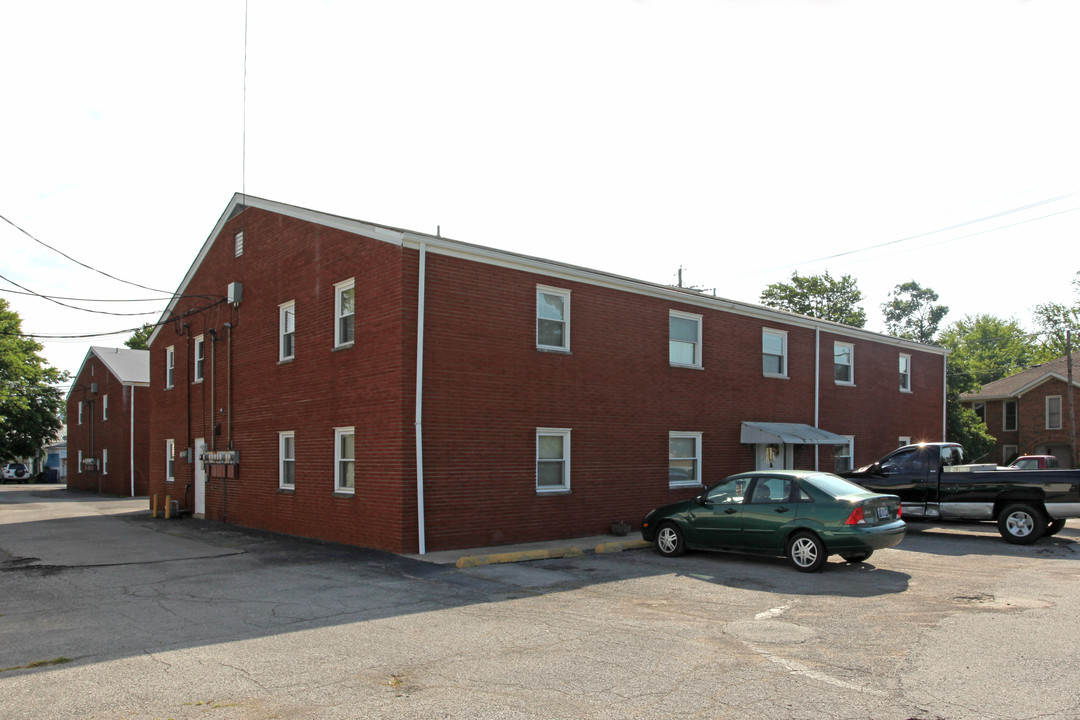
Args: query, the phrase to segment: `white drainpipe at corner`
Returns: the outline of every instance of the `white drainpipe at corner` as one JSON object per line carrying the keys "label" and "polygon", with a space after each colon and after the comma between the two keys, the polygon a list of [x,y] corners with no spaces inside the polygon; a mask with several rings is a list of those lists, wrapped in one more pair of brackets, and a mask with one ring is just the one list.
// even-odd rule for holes
{"label": "white drainpipe at corner", "polygon": [[[814,427],[819,429],[820,425],[819,419],[820,401],[820,329],[818,326],[815,330],[815,358],[814,411]],[[815,471],[820,471],[819,452],[820,445],[815,444],[814,448],[815,456]]]}
{"label": "white drainpipe at corner", "polygon": [[129,441],[129,449],[130,453],[129,457],[131,497],[135,497],[135,470],[134,447],[135,417],[135,412],[134,408],[135,400],[135,385],[130,385],[130,404],[131,408],[130,412]]}
{"label": "white drainpipe at corner", "polygon": [[422,417],[423,387],[424,324],[425,314],[426,247],[426,243],[420,243],[419,264],[416,355],[415,428],[416,454],[417,499],[418,541],[420,555],[426,554],[426,543],[424,501],[423,448]]}

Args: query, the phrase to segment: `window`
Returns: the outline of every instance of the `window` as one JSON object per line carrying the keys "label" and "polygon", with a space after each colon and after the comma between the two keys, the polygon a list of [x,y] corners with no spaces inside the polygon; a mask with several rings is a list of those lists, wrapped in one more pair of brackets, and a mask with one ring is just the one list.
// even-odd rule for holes
{"label": "window", "polygon": [[754,480],[754,485],[749,498],[749,503],[785,503],[790,501],[793,488],[793,481],[789,478],[765,477],[759,477]]}
{"label": "window", "polygon": [[166,482],[173,482],[175,478],[175,441],[169,438],[166,442]]}
{"label": "window", "polygon": [[282,361],[293,359],[295,352],[294,337],[295,339],[295,301],[290,301],[279,306],[279,360]]}
{"label": "window", "polygon": [[82,450],[79,449],[77,459],[77,473],[81,474],[83,471],[83,455]]}
{"label": "window", "polygon": [[244,236],[243,230],[235,233],[234,238],[235,252],[235,256],[239,257],[243,254]]}
{"label": "window", "polygon": [[538,492],[567,491],[570,486],[570,429],[554,429],[538,428],[536,434],[536,487]]}
{"label": "window", "polygon": [[1006,465],[1018,455],[1018,446],[1014,445],[1004,445],[1002,449],[1002,464]]}
{"label": "window", "polygon": [[279,432],[279,488],[295,488],[295,435],[294,431]]}
{"label": "window", "polygon": [[669,437],[669,486],[675,487],[682,486],[695,486],[701,484],[701,466],[700,459],[702,434],[698,432],[670,432]]}
{"label": "window", "polygon": [[170,390],[174,385],[175,355],[175,350],[174,346],[169,346],[166,350],[166,371],[165,388]]}
{"label": "window", "polygon": [[204,375],[204,364],[205,348],[204,335],[198,335],[194,341],[194,361],[193,382],[202,382]]}
{"label": "window", "polygon": [[538,348],[553,350],[569,351],[569,323],[570,295],[569,291],[539,286],[537,290],[537,322],[536,343]]}
{"label": "window", "polygon": [[355,280],[350,279],[335,285],[335,347],[349,346],[354,342]]}
{"label": "window", "polygon": [[750,479],[743,477],[727,480],[707,491],[706,503],[711,504],[742,504]]}
{"label": "window", "polygon": [[353,494],[355,490],[355,459],[354,428],[349,427],[345,428],[335,428],[335,492]]}
{"label": "window", "polygon": [[109,398],[108,395],[102,395],[102,406],[103,414],[102,420],[105,421],[108,419],[108,402]]}
{"label": "window", "polygon": [[899,387],[902,392],[911,392],[911,356],[907,354],[899,354],[899,373],[900,383]]}
{"label": "window", "polygon": [[102,451],[102,474],[107,476],[108,472],[108,450],[103,448]]}
{"label": "window", "polygon": [[1062,409],[1061,396],[1048,396],[1046,399],[1046,429],[1050,430],[1062,428]]}
{"label": "window", "polygon": [[898,440],[898,447],[903,447],[911,444],[911,436],[900,436]]}
{"label": "window", "polygon": [[835,445],[833,455],[834,462],[833,473],[840,473],[853,469],[853,452],[854,436],[845,436],[848,441],[846,445]]}
{"label": "window", "polygon": [[77,405],[78,409],[78,425],[83,425],[83,405],[85,401],[79,401]]}
{"label": "window", "polygon": [[1003,400],[1003,431],[1013,431],[1017,430],[1017,401],[1013,400]]}
{"label": "window", "polygon": [[979,420],[985,424],[985,403],[979,402],[975,402],[972,406],[973,411],[979,419]]}
{"label": "window", "polygon": [[765,376],[780,377],[787,377],[787,331],[782,331],[762,328],[762,346],[763,372]]}
{"label": "window", "polygon": [[700,367],[702,363],[701,352],[701,316],[671,311],[669,318],[669,360],[672,365],[695,367]]}
{"label": "window", "polygon": [[853,375],[853,355],[854,347],[851,343],[834,342],[834,371],[836,383],[849,385],[854,384]]}

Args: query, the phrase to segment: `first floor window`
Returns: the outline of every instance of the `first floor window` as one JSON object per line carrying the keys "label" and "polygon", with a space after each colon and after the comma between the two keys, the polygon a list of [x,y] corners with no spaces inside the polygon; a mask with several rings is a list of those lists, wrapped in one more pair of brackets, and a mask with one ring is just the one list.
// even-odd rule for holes
{"label": "first floor window", "polygon": [[351,493],[355,492],[355,460],[354,427],[335,428],[335,488],[337,492]]}
{"label": "first floor window", "polygon": [[1062,400],[1061,396],[1048,396],[1046,399],[1046,429],[1061,429],[1062,425]]}
{"label": "first floor window", "polygon": [[835,382],[838,384],[853,384],[853,355],[854,347],[851,343],[834,342],[834,370]]}
{"label": "first floor window", "polygon": [[286,488],[293,488],[295,484],[294,474],[295,470],[295,431],[279,432],[279,487]]}
{"label": "first floor window", "polygon": [[350,279],[335,285],[335,347],[349,345],[354,342],[355,290],[355,279]]}
{"label": "first floor window", "polygon": [[295,354],[295,301],[282,304],[279,308],[279,360],[288,360],[293,358]]}
{"label": "first floor window", "polygon": [[1002,464],[1006,465],[1018,455],[1018,446],[1014,445],[1004,445],[1002,452]]}
{"label": "first floor window", "polygon": [[536,487],[539,492],[568,490],[570,486],[570,429],[561,429],[539,428],[536,435]]}
{"label": "first floor window", "polygon": [[1003,403],[1003,431],[1015,431],[1017,428],[1017,401],[1013,400],[1005,400]]}
{"label": "first floor window", "polygon": [[102,474],[107,476],[108,472],[108,449],[102,449]]}
{"label": "first floor window", "polygon": [[670,432],[669,437],[669,486],[688,486],[701,484],[701,442],[702,434],[698,432]]}
{"label": "first floor window", "polygon": [[900,436],[898,439],[898,447],[903,447],[911,444],[911,436]]}
{"label": "first floor window", "polygon": [[900,382],[899,386],[901,391],[906,392],[911,392],[911,356],[906,354],[899,355],[899,370]]}
{"label": "first floor window", "polygon": [[82,450],[79,449],[77,459],[77,473],[82,473],[83,471],[82,464],[83,466],[83,455]]}
{"label": "first floor window", "polygon": [[763,372],[765,376],[787,377],[787,332],[763,328],[762,333],[762,346]]}
{"label": "first floor window", "polygon": [[175,478],[175,444],[174,440],[170,439],[166,441],[166,482],[173,482]]}
{"label": "first floor window", "polygon": [[671,311],[669,317],[669,362],[673,365],[700,367],[702,363],[701,348],[701,316]]}
{"label": "first floor window", "polygon": [[853,446],[854,440],[853,436],[846,436],[848,440],[847,444],[834,446],[834,462],[833,473],[840,473],[853,469],[853,465],[852,461],[853,455]]}

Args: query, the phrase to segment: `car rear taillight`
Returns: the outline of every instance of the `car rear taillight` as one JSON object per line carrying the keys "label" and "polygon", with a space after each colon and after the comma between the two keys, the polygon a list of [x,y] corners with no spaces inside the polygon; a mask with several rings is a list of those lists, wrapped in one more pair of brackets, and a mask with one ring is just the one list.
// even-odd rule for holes
{"label": "car rear taillight", "polygon": [[851,513],[844,523],[846,525],[851,525],[866,524],[866,522],[862,506],[857,506]]}
{"label": "car rear taillight", "polygon": [[897,509],[897,519],[900,519],[902,515],[902,506],[898,504]]}

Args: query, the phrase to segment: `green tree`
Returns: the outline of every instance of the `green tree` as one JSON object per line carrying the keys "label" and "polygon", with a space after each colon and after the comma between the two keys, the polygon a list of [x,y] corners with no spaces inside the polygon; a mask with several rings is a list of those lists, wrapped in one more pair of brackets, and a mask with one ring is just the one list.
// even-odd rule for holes
{"label": "green tree", "polygon": [[856,305],[864,298],[854,278],[847,274],[836,280],[827,271],[822,275],[800,276],[797,271],[792,274],[790,283],[772,283],[761,293],[760,300],[766,306],[860,328],[866,324],[866,311]]}
{"label": "green tree", "polygon": [[151,323],[146,323],[132,334],[124,343],[129,349],[148,350],[148,339],[153,332],[156,326]]}
{"label": "green tree", "polygon": [[983,385],[1019,372],[1039,362],[1041,353],[1032,336],[1023,329],[1015,319],[1005,320],[989,314],[978,314],[958,320],[941,332],[937,343],[950,350],[949,365],[956,372],[949,375],[950,390],[958,393],[977,392]]}
{"label": "green tree", "polygon": [[989,432],[987,427],[971,408],[963,406],[960,402],[960,392],[954,388],[962,385],[964,377],[953,377],[964,373],[950,364],[947,375],[946,412],[946,441],[960,443],[966,449],[972,461],[977,461],[991,452],[996,446],[996,440]]}
{"label": "green tree", "polygon": [[938,294],[930,288],[922,288],[915,280],[896,286],[889,296],[889,300],[881,305],[885,320],[887,332],[892,335],[926,344],[933,343],[941,322],[949,311],[947,306],[936,304],[939,298]]}
{"label": "green tree", "polygon": [[62,426],[61,415],[64,405],[63,397],[57,384],[67,379],[67,375],[48,365],[38,353],[44,348],[33,339],[22,336],[21,319],[4,298],[0,300],[0,460],[37,456],[47,443],[54,439]]}
{"label": "green tree", "polygon": [[[1075,299],[1071,306],[1059,303],[1043,303],[1035,306],[1033,318],[1037,331],[1042,338],[1041,347],[1043,351],[1041,360],[1045,361],[1061,357],[1067,354],[1066,330],[1080,330],[1080,270],[1072,281]],[[1071,350],[1077,351],[1077,340],[1074,332]]]}

